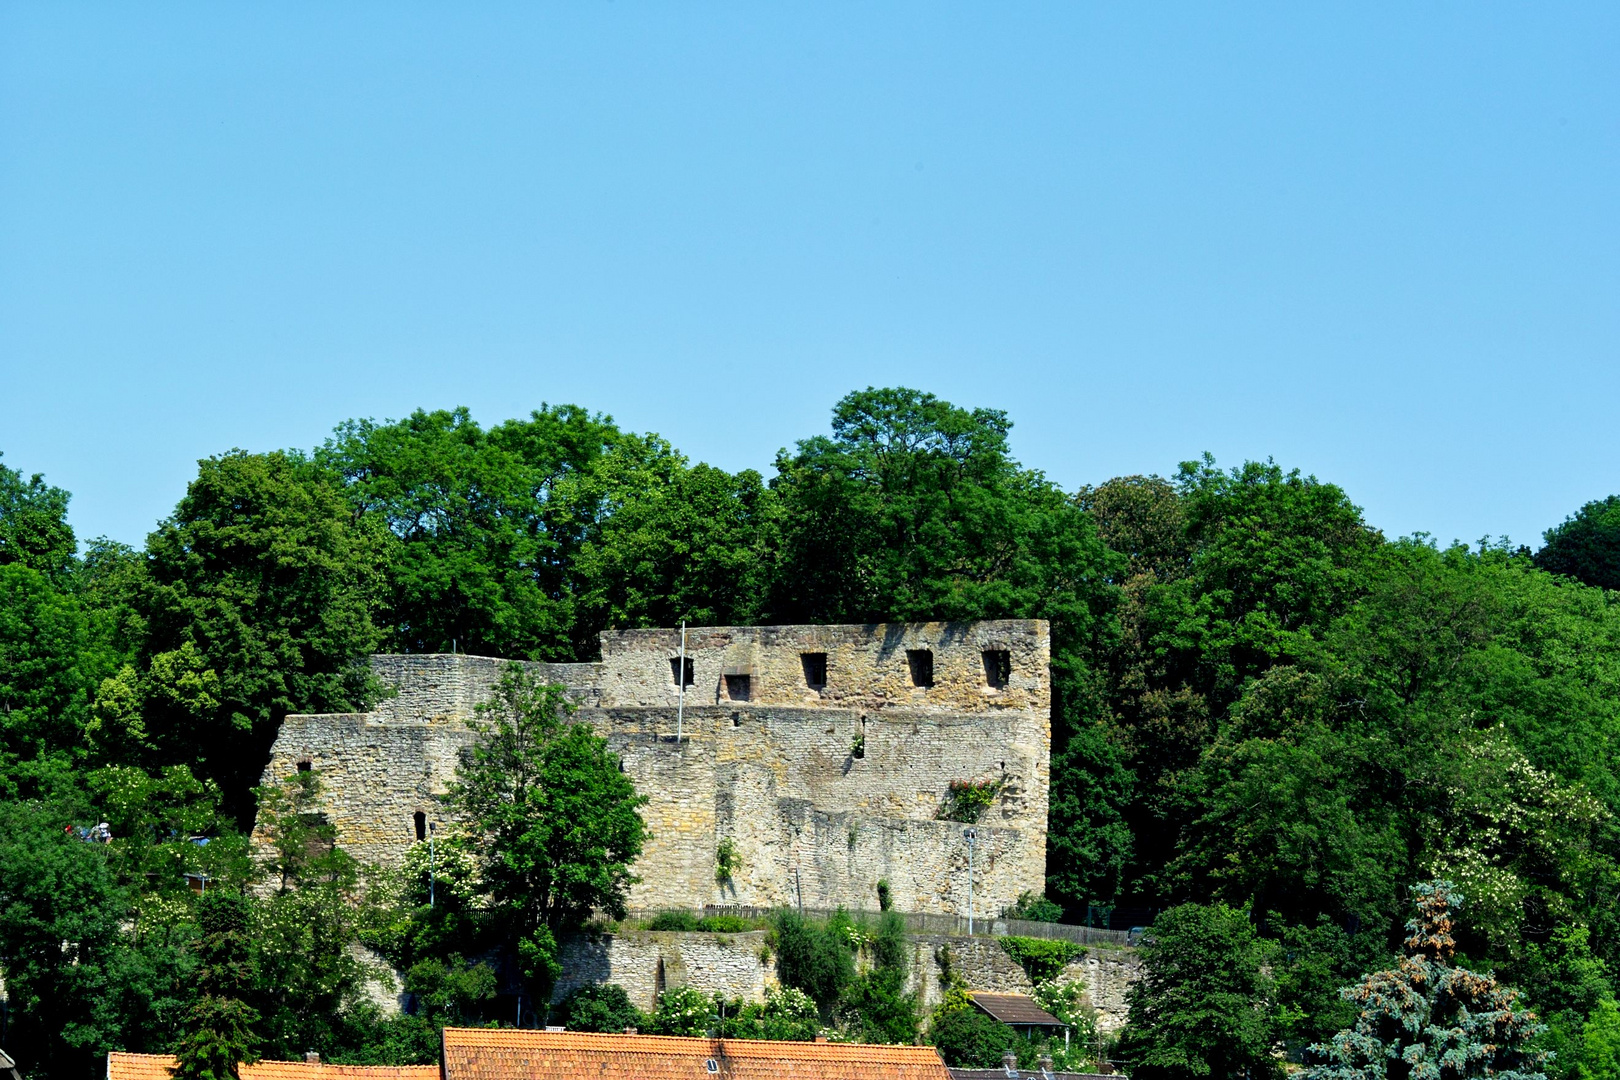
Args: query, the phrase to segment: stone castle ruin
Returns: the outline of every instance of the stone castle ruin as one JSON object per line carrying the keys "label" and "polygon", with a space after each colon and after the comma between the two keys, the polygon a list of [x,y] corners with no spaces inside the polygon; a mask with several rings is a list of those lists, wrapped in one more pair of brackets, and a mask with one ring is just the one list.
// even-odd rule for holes
{"label": "stone castle ruin", "polygon": [[[713,904],[875,910],[880,879],[900,911],[964,915],[969,911],[969,852],[963,819],[976,817],[972,872],[973,909],[983,917],[1044,886],[1049,775],[1050,627],[1039,619],[852,626],[704,627],[685,630],[666,629],[603,632],[599,663],[525,664],[536,676],[565,686],[583,719],[607,740],[648,805],[642,809],[652,835],[639,862],[629,904],[637,908],[695,908]],[[368,713],[288,716],[281,729],[263,780],[272,783],[304,767],[322,773],[326,814],[344,846],[361,860],[393,866],[446,814],[441,801],[461,753],[477,736],[466,722],[489,696],[505,661],[463,655],[374,656],[373,670],[397,692]],[[722,844],[735,854],[729,878],[716,873]]]}

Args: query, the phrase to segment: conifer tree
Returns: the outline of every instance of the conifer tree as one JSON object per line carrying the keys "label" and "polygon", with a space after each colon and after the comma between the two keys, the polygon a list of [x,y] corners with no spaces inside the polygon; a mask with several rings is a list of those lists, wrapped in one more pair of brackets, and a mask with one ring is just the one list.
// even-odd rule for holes
{"label": "conifer tree", "polygon": [[1406,952],[1395,969],[1371,973],[1340,994],[1360,1009],[1356,1025],[1335,1035],[1331,1043],[1310,1048],[1320,1061],[1307,1070],[1306,1080],[1459,1080],[1488,1076],[1500,1080],[1545,1080],[1546,1052],[1531,1048],[1532,1039],[1546,1028],[1534,1014],[1520,1005],[1518,991],[1499,985],[1494,977],[1454,965],[1453,912],[1464,900],[1449,881],[1432,881],[1416,886],[1417,917],[1407,923]]}
{"label": "conifer tree", "polygon": [[199,903],[198,916],[202,934],[199,946],[201,965],[198,976],[199,997],[188,1013],[176,1049],[177,1065],[173,1073],[174,1080],[238,1080],[240,1063],[257,1061],[258,1036],[253,1029],[261,1017],[243,998],[250,992],[251,978],[247,946],[248,900],[242,895],[221,891],[206,894]]}

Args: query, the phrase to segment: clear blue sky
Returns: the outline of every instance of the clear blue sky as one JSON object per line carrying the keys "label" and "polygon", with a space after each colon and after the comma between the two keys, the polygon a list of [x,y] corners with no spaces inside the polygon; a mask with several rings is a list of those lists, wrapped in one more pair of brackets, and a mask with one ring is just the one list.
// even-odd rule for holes
{"label": "clear blue sky", "polygon": [[199,458],[231,448],[312,447],[343,419],[465,404],[485,423],[572,401],[666,436],[694,459],[766,471],[777,448],[825,429],[832,402],[866,384],[905,384],[1012,414],[1015,452],[1068,488],[1129,472],[1165,472],[1207,449],[1226,465],[1265,455],[1342,484],[1385,532],[1530,541],[1586,500],[1620,491],[1620,4],[785,4],[31,3],[0,1],[0,447],[6,463],[71,489],[77,531],[136,542],[174,505]]}

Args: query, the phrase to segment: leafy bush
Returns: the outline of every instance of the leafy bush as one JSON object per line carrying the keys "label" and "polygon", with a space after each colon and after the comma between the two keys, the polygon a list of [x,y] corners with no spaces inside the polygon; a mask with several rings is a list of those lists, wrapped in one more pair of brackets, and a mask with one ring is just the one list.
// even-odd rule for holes
{"label": "leafy bush", "polygon": [[1005,907],[1002,912],[1003,917],[1028,921],[1057,923],[1062,919],[1062,907],[1041,895],[1037,896],[1033,891],[1024,891],[1015,904]]}
{"label": "leafy bush", "polygon": [[668,989],[660,996],[656,1010],[647,1022],[647,1029],[651,1034],[680,1036],[699,1036],[707,1034],[716,1024],[715,1000],[693,987],[684,986]]}
{"label": "leafy bush", "polygon": [[1084,955],[1086,950],[1076,943],[1062,939],[1049,939],[1014,936],[1007,936],[999,939],[1003,951],[1022,966],[1032,982],[1038,985],[1055,979],[1070,962]]}
{"label": "leafy bush", "polygon": [[643,1028],[646,1024],[646,1018],[630,1001],[624,989],[616,983],[578,987],[554,1007],[553,1021],[573,1031],[608,1033],[622,1032],[627,1027]]}
{"label": "leafy bush", "polygon": [[994,1068],[1000,1065],[1004,1054],[1013,1044],[1015,1036],[1011,1028],[996,1021],[971,1004],[937,1011],[930,1032],[930,1041],[935,1045],[948,1066],[967,1068]]}
{"label": "leafy bush", "polygon": [[700,929],[700,919],[689,911],[677,911],[661,911],[647,924],[647,929],[654,931],[696,932]]}
{"label": "leafy bush", "polygon": [[907,992],[908,962],[904,921],[897,913],[889,912],[883,916],[876,931],[866,939],[873,966],[849,986],[844,996],[844,1008],[850,1033],[861,1042],[909,1044],[915,1040],[918,1024],[915,994]]}
{"label": "leafy bush", "polygon": [[947,795],[936,815],[936,819],[972,824],[978,822],[988,808],[994,804],[1004,785],[1004,779],[999,777],[992,780],[975,782],[962,780],[952,781]]}
{"label": "leafy bush", "polygon": [[754,921],[737,915],[715,915],[703,917],[697,920],[697,929],[705,932],[722,933],[738,933],[758,929],[758,924]]}
{"label": "leafy bush", "polygon": [[719,1025],[719,1036],[728,1038],[812,1041],[820,1031],[818,1010],[815,1002],[801,991],[790,988],[769,988],[763,1004],[734,1002],[727,1006]]}
{"label": "leafy bush", "polygon": [[741,865],[741,859],[737,851],[734,840],[729,836],[721,839],[716,849],[716,860],[715,879],[717,883],[723,883],[730,880]]}
{"label": "leafy bush", "polygon": [[777,973],[782,984],[803,991],[824,1010],[832,1009],[854,976],[854,963],[850,950],[831,927],[823,928],[808,922],[795,912],[785,909],[776,914],[773,928],[774,946],[777,956]]}

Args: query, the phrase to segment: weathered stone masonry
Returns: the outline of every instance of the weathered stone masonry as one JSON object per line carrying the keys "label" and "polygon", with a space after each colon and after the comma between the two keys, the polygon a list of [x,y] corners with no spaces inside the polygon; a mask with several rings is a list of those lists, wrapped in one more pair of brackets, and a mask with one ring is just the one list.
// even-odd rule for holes
{"label": "weathered stone masonry", "polygon": [[[819,627],[689,628],[684,642],[690,672],[676,741],[680,633],[672,629],[604,633],[599,664],[527,664],[538,675],[566,686],[585,720],[609,741],[642,794],[652,839],[638,865],[632,907],[692,907],[712,903],[874,908],[876,881],[886,878],[900,910],[966,912],[968,865],[961,824],[936,819],[954,781],[1000,783],[997,799],[978,823],[974,873],[975,910],[994,911],[1044,884],[1049,768],[1049,629],[1041,620]],[[395,865],[417,838],[417,818],[443,820],[442,795],[473,735],[465,722],[488,696],[504,662],[479,656],[376,656],[373,668],[398,692],[367,714],[291,716],[285,721],[264,777],[270,783],[306,763],[323,773],[327,813],[345,846],[362,860]],[[715,881],[716,851],[723,837],[732,839],[741,861],[729,882]]]}

